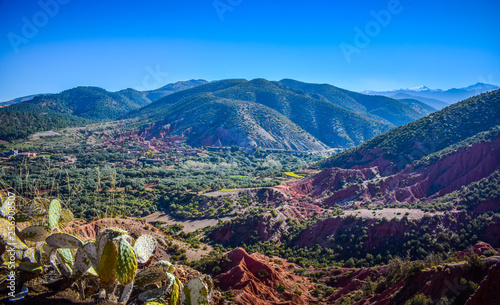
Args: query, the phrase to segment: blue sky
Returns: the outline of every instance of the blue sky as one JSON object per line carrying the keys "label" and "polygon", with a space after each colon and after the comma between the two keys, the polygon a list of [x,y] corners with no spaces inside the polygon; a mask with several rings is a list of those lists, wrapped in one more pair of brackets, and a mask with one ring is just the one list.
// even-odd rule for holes
{"label": "blue sky", "polygon": [[500,3],[496,1],[385,0],[381,1],[326,1],[200,0],[196,1],[150,0],[135,1],[101,0],[0,0],[0,101],[31,94],[57,92],[80,85],[98,86],[113,91],[127,88],[154,89],[167,83],[189,79],[265,78],[271,80],[290,78],[309,82],[328,83],[351,90],[384,90],[422,85],[445,89],[470,85],[481,81],[500,85],[500,40],[498,36]]}

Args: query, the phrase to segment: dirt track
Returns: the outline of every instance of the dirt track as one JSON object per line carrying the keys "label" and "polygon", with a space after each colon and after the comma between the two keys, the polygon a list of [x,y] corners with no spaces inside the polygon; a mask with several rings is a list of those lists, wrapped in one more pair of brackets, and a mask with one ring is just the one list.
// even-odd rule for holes
{"label": "dirt track", "polygon": [[400,220],[408,212],[408,219],[419,219],[423,218],[425,214],[433,215],[441,213],[426,213],[420,210],[413,209],[397,208],[386,208],[381,210],[370,210],[366,209],[350,210],[344,211],[344,215],[353,215],[364,218],[369,218],[380,219],[384,217],[391,219],[395,217]]}
{"label": "dirt track", "polygon": [[[167,225],[182,224],[184,227],[183,231],[187,233],[193,232],[198,229],[202,229],[206,227],[216,225],[220,221],[216,219],[187,220],[176,219],[168,215],[163,212],[156,212],[154,213],[142,218],[148,223],[161,222]],[[224,217],[219,219],[223,221],[231,219],[231,217]]]}

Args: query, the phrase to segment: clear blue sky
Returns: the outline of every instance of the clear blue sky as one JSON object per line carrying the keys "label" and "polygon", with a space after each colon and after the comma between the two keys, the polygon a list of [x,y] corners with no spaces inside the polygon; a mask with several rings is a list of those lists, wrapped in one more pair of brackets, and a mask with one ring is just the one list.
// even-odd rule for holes
{"label": "clear blue sky", "polygon": [[[463,1],[411,0],[391,1],[327,0],[323,1],[205,0],[190,1],[158,0],[127,1],[123,0],[40,0],[49,4],[47,14],[36,0],[0,0],[0,101],[35,93],[56,92],[80,85],[94,85],[113,91],[130,87],[138,89],[152,89],[171,82],[188,79],[265,78],[271,80],[290,78],[309,82],[328,83],[351,90],[382,90],[423,85],[433,88],[463,87],[482,81],[500,85],[499,1]],[[366,35],[370,30],[369,43],[362,39],[355,43],[356,27]],[[387,11],[382,21],[377,21],[371,12]],[[357,49],[346,57],[341,45]]]}

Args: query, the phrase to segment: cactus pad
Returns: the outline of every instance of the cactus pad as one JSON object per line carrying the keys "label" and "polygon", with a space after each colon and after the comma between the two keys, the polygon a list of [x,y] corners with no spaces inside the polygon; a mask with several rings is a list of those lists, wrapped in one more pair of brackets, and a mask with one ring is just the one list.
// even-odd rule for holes
{"label": "cactus pad", "polygon": [[177,305],[180,303],[180,299],[181,293],[183,289],[183,285],[178,278],[175,278],[175,280],[173,284],[171,295],[169,302],[169,305]]}
{"label": "cactus pad", "polygon": [[77,252],[75,257],[74,270],[74,275],[78,277],[82,276],[88,271],[89,273],[93,272],[93,275],[97,276],[96,270],[98,270],[99,264],[98,265],[96,245],[94,242],[87,242],[83,247],[79,248]]}
{"label": "cactus pad", "polygon": [[61,261],[61,262],[70,266],[73,267],[74,261],[72,253],[70,249],[65,249],[59,248],[58,250],[58,254]]}
{"label": "cactus pad", "polygon": [[21,231],[21,235],[25,240],[34,242],[38,242],[43,241],[49,236],[51,231],[50,231],[48,227],[44,226],[40,226],[38,225],[36,226],[32,226],[28,227]]}
{"label": "cactus pad", "polygon": [[57,228],[57,224],[59,220],[61,213],[61,206],[60,201],[56,199],[51,201],[48,211],[48,226],[50,231],[52,231]]}
{"label": "cactus pad", "polygon": [[70,210],[66,209],[62,209],[60,214],[60,218],[58,223],[61,227],[72,221],[74,218],[73,214]]}
{"label": "cactus pad", "polygon": [[167,273],[167,277],[168,281],[166,285],[157,289],[149,290],[139,294],[138,299],[144,302],[152,301],[156,300],[167,292],[170,287],[174,284],[175,280],[175,276],[169,273]]}
{"label": "cactus pad", "polygon": [[148,235],[141,235],[136,241],[133,248],[135,252],[137,260],[137,262],[143,264],[147,262],[151,257],[157,245],[157,243],[156,239]]}
{"label": "cactus pad", "polygon": [[137,274],[135,278],[135,282],[137,286],[141,286],[149,284],[154,283],[167,279],[167,274],[174,272],[169,270],[174,268],[171,263],[167,261],[159,261],[154,265],[142,270]]}
{"label": "cactus pad", "polygon": [[55,233],[46,238],[46,242],[50,247],[55,248],[60,248],[77,249],[83,246],[83,242],[78,238],[72,235],[64,233]]}
{"label": "cactus pad", "polygon": [[131,237],[125,234],[129,233],[128,232],[124,230],[116,228],[107,228],[105,229],[100,231],[97,237],[95,242],[97,247],[97,262],[98,260],[98,263],[102,256],[102,252],[104,248],[104,247],[108,241],[121,236],[125,235],[131,239]]}
{"label": "cactus pad", "polygon": [[15,202],[5,199],[1,198],[2,202],[2,205],[0,209],[0,213],[2,217],[6,217],[6,215],[8,215],[11,208],[12,210],[14,203]]}
{"label": "cactus pad", "polygon": [[209,295],[208,290],[204,282],[200,278],[196,277],[190,280],[184,288],[181,299],[181,303],[187,305],[209,305]]}
{"label": "cactus pad", "polygon": [[120,297],[118,301],[121,304],[126,304],[132,293],[134,285],[134,281],[131,282],[131,283],[125,286]]}
{"label": "cactus pad", "polygon": [[41,274],[43,271],[43,266],[40,265],[35,263],[27,262],[20,262],[17,267],[18,267],[19,270],[27,271],[33,273]]}
{"label": "cactus pad", "polygon": [[25,250],[28,248],[24,242],[16,235],[18,234],[18,230],[14,223],[4,218],[0,218],[0,237],[3,241],[4,243],[13,248],[17,250]]}
{"label": "cactus pad", "polygon": [[123,238],[118,238],[118,254],[116,262],[116,273],[118,281],[123,285],[128,285],[133,281],[137,268],[137,261],[133,250],[129,243]]}
{"label": "cactus pad", "polygon": [[118,250],[115,245],[112,241],[108,241],[104,246],[98,269],[98,274],[101,282],[104,286],[108,286],[108,285],[113,283],[116,279],[115,265],[117,260],[117,254]]}
{"label": "cactus pad", "polygon": [[49,208],[51,201],[49,200],[50,199],[37,197],[32,200],[29,205],[25,212],[32,216],[41,216],[46,215]]}

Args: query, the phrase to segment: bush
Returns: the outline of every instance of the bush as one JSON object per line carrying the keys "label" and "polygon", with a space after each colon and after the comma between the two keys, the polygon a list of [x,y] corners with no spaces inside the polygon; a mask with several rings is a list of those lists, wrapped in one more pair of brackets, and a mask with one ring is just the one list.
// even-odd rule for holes
{"label": "bush", "polygon": [[427,297],[423,294],[422,293],[415,296],[406,302],[405,305],[427,305],[431,304],[431,299]]}

